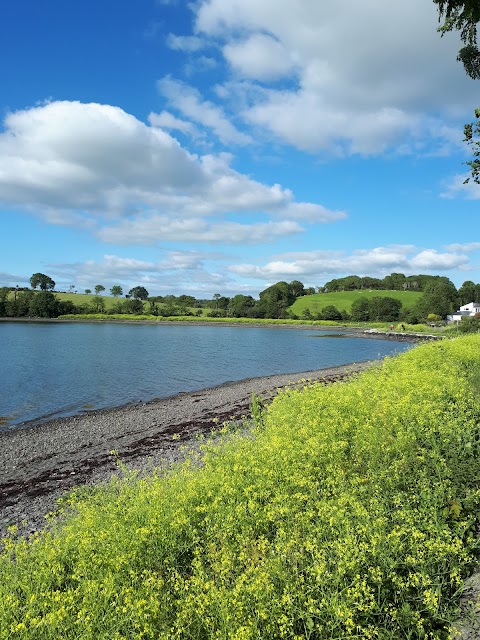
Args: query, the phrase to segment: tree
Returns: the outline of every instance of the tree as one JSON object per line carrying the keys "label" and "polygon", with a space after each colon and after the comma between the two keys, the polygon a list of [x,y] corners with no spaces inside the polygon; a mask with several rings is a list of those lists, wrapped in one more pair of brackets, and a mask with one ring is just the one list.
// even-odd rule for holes
{"label": "tree", "polygon": [[461,286],[458,291],[458,294],[460,298],[460,304],[463,305],[467,304],[471,302],[477,302],[476,298],[477,292],[477,286],[473,281],[467,280]]}
{"label": "tree", "polygon": [[137,300],[147,300],[149,296],[148,292],[144,287],[140,286],[136,286],[129,291],[129,296]]}
{"label": "tree", "polygon": [[110,292],[113,297],[117,297],[123,295],[123,291],[121,286],[117,285],[115,285],[111,287]]}
{"label": "tree", "polygon": [[386,296],[375,296],[368,301],[369,309],[369,320],[378,321],[387,321],[389,322],[398,320],[402,304],[399,300]]}
{"label": "tree", "polygon": [[30,277],[30,282],[32,289],[36,289],[38,287],[43,291],[53,290],[55,287],[55,282],[48,276],[44,274],[40,273],[35,273]]}
{"label": "tree", "polygon": [[402,290],[406,279],[405,275],[401,273],[394,272],[384,278],[385,288],[391,290]]}
{"label": "tree", "polygon": [[297,280],[293,280],[289,285],[291,293],[295,298],[305,295],[305,290],[304,286],[302,282]]}
{"label": "tree", "polygon": [[6,312],[7,306],[7,300],[9,292],[9,288],[7,287],[1,287],[0,290],[0,317],[5,317],[7,314],[7,310]]}
{"label": "tree", "polygon": [[91,310],[95,313],[103,313],[105,310],[105,303],[104,299],[98,296],[94,296],[96,297],[93,297],[90,303]]}
{"label": "tree", "polygon": [[241,294],[237,294],[237,295],[230,299],[228,310],[230,316],[235,317],[250,317],[254,316],[255,300],[250,296],[246,296]]}
{"label": "tree", "polygon": [[480,79],[480,52],[477,46],[477,26],[480,21],[480,3],[476,0],[433,0],[438,5],[439,21],[445,20],[438,30],[444,35],[447,32],[455,30],[460,31],[460,37],[465,46],[460,49],[457,58],[457,60],[463,63],[466,73],[473,79]]}
{"label": "tree", "polygon": [[55,295],[49,291],[41,291],[34,295],[34,296],[30,303],[29,312],[31,316],[40,317],[48,317],[50,318],[58,316],[58,301]]}
{"label": "tree", "polygon": [[[480,51],[477,44],[477,26],[480,21],[480,4],[478,0],[433,0],[438,5],[439,21],[445,20],[439,29],[443,36],[447,32],[455,30],[459,31],[461,39],[464,45],[459,51],[457,60],[462,62],[467,75],[473,79],[480,79]],[[464,126],[464,139],[471,148],[473,155],[473,160],[466,162],[470,168],[471,176],[466,179],[464,183],[468,183],[471,177],[475,183],[480,184],[480,109],[476,108],[474,113],[477,121]]]}
{"label": "tree", "polygon": [[[469,123],[464,126],[464,133],[465,137],[464,139],[471,148],[473,155],[473,160],[468,161],[466,165],[470,166],[471,176],[476,184],[480,184],[480,109],[476,108],[474,113],[477,119],[476,123]],[[464,182],[465,184],[469,182],[470,177],[468,177]]]}
{"label": "tree", "polygon": [[287,308],[295,302],[295,297],[292,292],[290,285],[284,281],[280,281],[259,293],[260,300],[257,306],[260,317],[271,318],[276,318],[285,317]]}
{"label": "tree", "polygon": [[430,312],[444,318],[458,307],[459,298],[458,293],[454,285],[448,278],[436,276],[425,287],[424,294],[416,307],[420,316],[425,319]]}
{"label": "tree", "polygon": [[93,292],[90,291],[92,290],[88,288],[86,289],[85,290],[85,294],[89,295]]}
{"label": "tree", "polygon": [[103,285],[97,284],[94,289],[95,289],[95,295],[99,295],[102,291],[105,291],[105,287]]}
{"label": "tree", "polygon": [[139,314],[143,312],[143,304],[141,300],[137,299],[127,299],[124,303],[124,308],[126,312],[126,313],[133,314]]}
{"label": "tree", "polygon": [[369,300],[365,297],[361,297],[356,300],[352,303],[351,310],[351,316],[352,320],[357,321],[365,321],[369,320]]}
{"label": "tree", "polygon": [[323,307],[321,311],[321,319],[326,320],[333,321],[337,321],[342,320],[342,313],[333,305],[328,305]]}

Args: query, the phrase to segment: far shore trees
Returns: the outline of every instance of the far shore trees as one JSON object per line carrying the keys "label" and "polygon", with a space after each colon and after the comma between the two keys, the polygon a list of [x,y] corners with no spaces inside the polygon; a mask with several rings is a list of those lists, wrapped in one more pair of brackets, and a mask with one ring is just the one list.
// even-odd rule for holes
{"label": "far shore trees", "polygon": [[128,295],[133,298],[137,300],[147,300],[149,296],[148,292],[144,287],[140,286],[136,286],[130,290]]}
{"label": "far shore trees", "polygon": [[38,286],[41,291],[46,291],[55,289],[55,281],[48,276],[42,273],[36,273],[31,276],[30,282],[32,289],[36,289]]}
{"label": "far shore trees", "polygon": [[117,285],[115,285],[111,287],[110,292],[113,297],[117,297],[123,295],[123,291],[121,286]]}

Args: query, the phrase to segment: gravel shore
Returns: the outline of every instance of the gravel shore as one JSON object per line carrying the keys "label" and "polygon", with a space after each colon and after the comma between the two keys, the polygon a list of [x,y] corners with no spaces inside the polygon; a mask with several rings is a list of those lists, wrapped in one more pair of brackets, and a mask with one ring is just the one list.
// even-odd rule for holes
{"label": "gravel shore", "polygon": [[0,433],[0,539],[10,524],[20,525],[22,534],[27,535],[44,526],[46,514],[55,509],[57,499],[72,487],[79,484],[103,482],[118,472],[117,458],[130,469],[143,472],[183,459],[186,444],[194,443],[196,435],[209,432],[224,421],[237,420],[249,414],[252,391],[267,401],[285,386],[305,384],[305,380],[328,383],[337,381],[369,367],[373,363],[360,363],[317,371],[264,377],[244,380],[165,399],[107,410],[102,410]]}

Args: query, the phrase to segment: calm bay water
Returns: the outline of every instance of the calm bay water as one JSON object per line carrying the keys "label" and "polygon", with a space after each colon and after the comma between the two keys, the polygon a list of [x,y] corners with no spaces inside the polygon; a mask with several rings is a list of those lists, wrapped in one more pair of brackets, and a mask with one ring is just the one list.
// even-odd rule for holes
{"label": "calm bay water", "polygon": [[0,430],[11,428],[24,422],[77,414],[87,410],[111,407],[133,402],[150,400],[248,378],[281,373],[295,373],[379,358],[409,349],[409,344],[363,338],[340,337],[337,330],[288,329],[244,326],[144,325],[105,323],[30,323],[0,322],[0,417]]}

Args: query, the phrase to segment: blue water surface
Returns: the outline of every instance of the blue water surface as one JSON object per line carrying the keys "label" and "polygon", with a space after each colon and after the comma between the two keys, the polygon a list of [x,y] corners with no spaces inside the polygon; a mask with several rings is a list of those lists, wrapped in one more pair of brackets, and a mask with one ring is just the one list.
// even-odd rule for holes
{"label": "blue water surface", "polygon": [[169,396],[247,378],[284,373],[296,373],[380,358],[407,350],[410,344],[343,336],[336,330],[219,325],[162,325],[94,323],[0,322],[0,403],[1,429],[9,429],[27,421],[36,421],[81,413],[86,410],[104,408]]}

